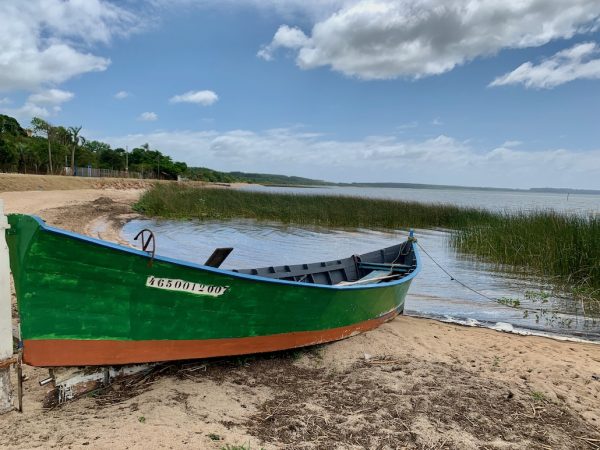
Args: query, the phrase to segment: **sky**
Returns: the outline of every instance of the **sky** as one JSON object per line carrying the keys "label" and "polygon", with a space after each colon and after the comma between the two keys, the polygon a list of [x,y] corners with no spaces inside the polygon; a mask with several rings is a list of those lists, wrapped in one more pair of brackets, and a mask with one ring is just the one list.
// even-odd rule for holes
{"label": "sky", "polygon": [[60,126],[83,126],[82,136],[129,149],[146,143],[179,161],[220,170],[287,174],[334,181],[423,183],[520,188],[553,187],[600,189],[600,2],[596,0],[275,0],[27,0],[0,1],[0,113],[13,115],[26,127],[34,115]]}

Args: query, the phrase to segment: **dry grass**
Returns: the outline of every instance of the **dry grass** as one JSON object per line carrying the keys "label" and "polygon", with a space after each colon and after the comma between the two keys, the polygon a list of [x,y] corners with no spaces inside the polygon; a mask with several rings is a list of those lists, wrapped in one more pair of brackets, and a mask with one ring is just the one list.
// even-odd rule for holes
{"label": "dry grass", "polygon": [[218,383],[231,383],[251,387],[268,386],[276,392],[275,396],[262,404],[243,426],[264,444],[281,448],[326,449],[336,443],[337,448],[369,448],[456,449],[463,448],[466,433],[467,441],[480,448],[594,448],[600,437],[599,431],[563,406],[516,385],[508,386],[493,379],[479,376],[460,366],[444,363],[426,365],[411,358],[375,357],[368,360],[359,360],[346,370],[337,371],[303,367],[294,364],[301,354],[317,358],[320,350],[316,347],[306,350],[282,352],[261,356],[234,358],[210,361],[159,364],[149,372],[125,378],[94,394],[98,408],[128,400],[144,392],[163,375],[199,382],[208,379]]}

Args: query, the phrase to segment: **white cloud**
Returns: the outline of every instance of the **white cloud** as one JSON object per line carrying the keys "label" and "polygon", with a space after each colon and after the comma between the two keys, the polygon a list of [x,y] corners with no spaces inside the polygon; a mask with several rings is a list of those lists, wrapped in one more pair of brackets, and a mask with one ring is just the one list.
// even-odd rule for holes
{"label": "white cloud", "polygon": [[49,89],[45,91],[42,91],[32,94],[28,97],[28,101],[35,104],[40,104],[57,105],[71,100],[75,95],[71,92],[65,91],[57,89]]}
{"label": "white cloud", "polygon": [[208,106],[213,104],[218,101],[219,97],[216,93],[210,90],[203,90],[199,91],[189,91],[185,93],[180,95],[176,95],[170,98],[170,103],[192,103],[199,104],[204,106]]}
{"label": "white cloud", "polygon": [[577,34],[599,29],[600,3],[596,0],[572,0],[568,2],[561,0],[508,0],[500,2],[496,0],[457,0],[450,2],[443,0],[362,0],[344,3],[336,12],[317,20],[309,34],[284,24],[277,30],[271,43],[260,49],[259,55],[268,60],[278,48],[286,48],[296,53],[296,64],[305,70],[329,65],[333,70],[364,79],[384,79],[400,77],[416,78],[444,73],[475,58],[494,54],[503,49],[536,47],[560,38],[569,38]]}
{"label": "white cloud", "polygon": [[70,92],[58,89],[49,89],[38,91],[28,96],[25,102],[21,107],[15,108],[1,108],[2,112],[16,118],[21,122],[28,123],[34,117],[48,118],[57,115],[62,109],[60,105],[71,100],[75,95]]}
{"label": "white cloud", "polygon": [[434,118],[431,123],[432,125],[439,126],[443,125],[443,122],[438,118]]}
{"label": "white cloud", "polygon": [[0,105],[7,105],[12,103],[11,99],[7,97],[2,97],[4,98],[0,98]]}
{"label": "white cloud", "polygon": [[126,98],[130,96],[131,94],[128,92],[123,90],[114,94],[114,98],[118,100],[121,100]]}
{"label": "white cloud", "polygon": [[257,56],[268,61],[273,60],[273,54],[278,48],[299,49],[308,43],[308,38],[300,29],[290,27],[286,25],[282,25],[275,34],[270,44],[264,46],[258,51]]}
{"label": "white cloud", "polygon": [[527,62],[521,65],[511,72],[495,79],[489,86],[497,86],[513,84],[522,84],[528,88],[543,88],[550,89],[562,84],[578,79],[600,79],[600,46],[592,42],[578,44],[570,48],[561,51],[537,65]]}
{"label": "white cloud", "polygon": [[155,121],[158,119],[158,115],[156,113],[152,112],[144,112],[138,116],[138,120],[143,121]]}
{"label": "white cloud", "polygon": [[105,0],[30,0],[26,1],[6,0],[0,3],[0,91],[22,90],[35,90],[41,86],[58,84],[79,75],[89,72],[106,70],[111,61],[107,58],[92,53],[87,49],[93,44],[106,44],[116,35],[126,34],[135,29],[137,20],[133,14]]}
{"label": "white cloud", "polygon": [[261,131],[233,130],[227,132],[207,131],[164,131],[152,133],[100,138],[114,146],[131,147],[147,142],[171,155],[174,159],[186,161],[190,165],[205,166],[228,171],[239,170],[244,171],[291,174],[316,178],[343,181],[386,181],[512,187],[555,186],[598,188],[597,174],[600,170],[600,149],[582,152],[564,149],[551,149],[540,151],[516,150],[511,143],[495,148],[475,148],[467,141],[461,141],[444,135],[422,140],[404,140],[391,136],[371,136],[351,141],[331,139],[318,133],[304,132],[296,128],[288,128]]}
{"label": "white cloud", "polygon": [[75,95],[70,92],[58,89],[49,89],[47,90],[39,91],[28,96],[25,102],[21,107],[15,108],[3,108],[2,112],[16,118],[21,122],[28,123],[34,117],[48,118],[57,115],[62,109],[60,105],[71,100]]}
{"label": "white cloud", "polygon": [[48,118],[58,111],[48,110],[45,106],[40,106],[30,102],[25,102],[21,107],[15,108],[3,108],[0,112],[16,118],[19,122],[24,123],[29,123],[32,117]]}

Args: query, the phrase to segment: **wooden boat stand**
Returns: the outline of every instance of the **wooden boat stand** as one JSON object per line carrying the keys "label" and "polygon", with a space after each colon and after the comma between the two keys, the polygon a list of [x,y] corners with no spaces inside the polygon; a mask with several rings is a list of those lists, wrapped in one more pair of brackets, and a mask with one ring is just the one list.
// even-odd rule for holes
{"label": "wooden boat stand", "polygon": [[59,405],[101,388],[108,387],[113,381],[127,376],[146,371],[150,371],[156,364],[135,364],[137,365],[117,366],[113,367],[109,366],[75,369],[68,369],[60,374],[54,369],[49,369],[49,377],[39,382],[41,386],[52,384],[52,389],[48,391],[44,403],[46,405]]}

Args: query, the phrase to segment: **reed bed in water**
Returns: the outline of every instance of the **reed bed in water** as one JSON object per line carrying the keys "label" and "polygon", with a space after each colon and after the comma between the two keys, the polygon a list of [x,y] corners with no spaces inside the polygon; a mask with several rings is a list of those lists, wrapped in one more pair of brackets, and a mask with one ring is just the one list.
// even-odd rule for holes
{"label": "reed bed in water", "polygon": [[248,192],[230,189],[212,189],[160,184],[147,191],[135,206],[137,210],[151,216],[171,218],[225,219],[244,218],[301,225],[317,225],[327,227],[346,228],[396,229],[409,227],[422,228],[445,228],[454,230],[450,243],[457,249],[493,263],[527,268],[539,275],[549,277],[579,291],[589,298],[600,299],[600,218],[569,216],[550,211],[533,213],[496,213],[485,210],[447,205],[352,197]]}
{"label": "reed bed in water", "polygon": [[558,278],[571,287],[575,286],[583,295],[600,299],[600,218],[560,214],[552,211],[530,213],[498,214],[499,218],[488,224],[478,224],[458,229],[452,234],[451,243],[459,250],[498,264],[529,268],[539,275]]}
{"label": "reed bed in water", "polygon": [[463,208],[457,206],[438,204],[428,204],[379,199],[339,196],[307,195],[251,192],[232,189],[194,188],[178,185],[156,185],[144,194],[136,205],[136,209],[148,215],[175,218],[225,219],[240,218],[282,222],[286,224],[313,225],[341,228],[372,228],[376,229],[423,228],[441,227],[448,228],[461,228],[473,223],[489,223],[494,220],[495,215],[483,209]]}

